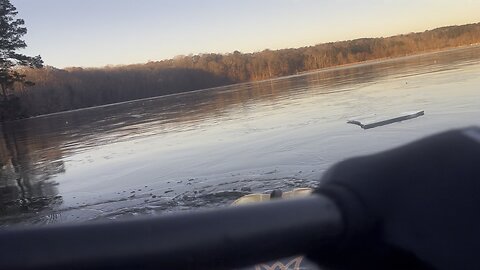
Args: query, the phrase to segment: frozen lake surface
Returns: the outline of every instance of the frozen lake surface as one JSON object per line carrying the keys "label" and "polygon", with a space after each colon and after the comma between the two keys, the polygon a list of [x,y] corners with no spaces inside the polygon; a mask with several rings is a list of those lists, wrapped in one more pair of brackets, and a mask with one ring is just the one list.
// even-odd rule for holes
{"label": "frozen lake surface", "polygon": [[[372,153],[398,146],[432,133],[454,128],[480,124],[480,47],[470,47],[443,52],[336,68],[266,81],[242,84],[45,116],[2,124],[0,141],[0,226],[10,226],[16,224],[42,224],[122,219],[140,215],[159,215],[163,213],[206,207],[221,207],[229,204],[240,196],[254,192],[268,192],[274,189],[290,190],[296,187],[314,187],[324,171],[334,163],[349,157]],[[426,115],[414,119],[366,130],[346,123],[350,119],[398,115],[405,112],[424,110]]]}

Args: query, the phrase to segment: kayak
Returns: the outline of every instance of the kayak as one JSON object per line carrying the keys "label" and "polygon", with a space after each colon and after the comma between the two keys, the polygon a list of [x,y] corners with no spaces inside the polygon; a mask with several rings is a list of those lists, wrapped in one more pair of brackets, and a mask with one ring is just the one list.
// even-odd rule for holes
{"label": "kayak", "polygon": [[233,202],[232,205],[241,205],[260,202],[264,201],[268,201],[272,199],[279,199],[277,198],[286,199],[304,197],[310,195],[314,189],[308,188],[297,188],[287,192],[283,192],[280,190],[274,190],[269,194],[262,194],[258,193],[250,194],[243,196]]}
{"label": "kayak", "polygon": [[[270,194],[265,194],[257,193],[245,195],[239,198],[231,204],[235,206],[256,203],[278,199],[288,199],[305,197],[310,195],[314,190],[310,188],[297,188],[290,191],[284,192],[280,190],[273,190]],[[282,259],[275,261],[265,263],[261,263],[254,266],[253,269],[258,270],[298,270],[302,269],[309,270],[319,269],[316,265],[310,262],[303,256],[295,256],[291,257]],[[251,268],[243,268],[246,270]]]}

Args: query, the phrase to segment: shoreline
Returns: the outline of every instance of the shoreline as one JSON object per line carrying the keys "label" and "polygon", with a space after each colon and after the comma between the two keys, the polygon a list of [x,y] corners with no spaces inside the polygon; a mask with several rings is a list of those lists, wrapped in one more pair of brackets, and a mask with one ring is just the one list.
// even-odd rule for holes
{"label": "shoreline", "polygon": [[183,95],[193,93],[198,93],[226,87],[231,87],[249,84],[280,80],[288,78],[292,78],[312,74],[331,71],[364,66],[392,61],[396,61],[416,57],[426,56],[440,53],[465,49],[471,48],[480,47],[480,43],[476,43],[472,44],[453,47],[448,47],[441,49],[429,51],[423,51],[418,53],[414,53],[396,57],[389,57],[373,59],[364,61],[338,65],[312,70],[305,71],[294,74],[279,77],[275,77],[267,79],[229,84],[217,86],[216,87],[204,88],[188,91],[156,96],[113,103],[89,107],[80,108],[72,110],[55,112],[53,113],[37,115],[29,117],[7,121],[3,121],[3,123],[8,123],[26,120],[30,119],[34,119],[82,111],[93,109],[102,108],[142,101],[147,101],[157,99]]}
{"label": "shoreline", "polygon": [[[444,52],[460,50],[469,48],[480,47],[480,43],[475,43],[473,44],[465,45],[453,47],[448,47],[441,49],[436,50],[424,51],[416,53],[408,54],[402,56],[392,57],[387,57],[368,60],[364,61],[345,64],[312,70],[300,72],[294,75],[303,75],[311,73],[316,73],[321,71],[341,69],[346,67],[366,65],[386,62],[390,61],[394,61],[404,59],[408,59],[414,57],[433,55],[438,53],[442,53]],[[289,76],[277,77],[280,78],[288,77],[293,75],[287,75]]]}

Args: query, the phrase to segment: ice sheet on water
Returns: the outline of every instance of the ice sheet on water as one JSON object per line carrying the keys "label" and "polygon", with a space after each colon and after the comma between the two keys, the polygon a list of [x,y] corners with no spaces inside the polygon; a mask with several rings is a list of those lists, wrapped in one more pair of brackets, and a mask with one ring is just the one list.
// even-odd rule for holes
{"label": "ice sheet on water", "polygon": [[382,126],[386,125],[400,122],[416,118],[424,115],[425,113],[422,109],[417,111],[413,111],[401,113],[395,116],[381,115],[376,114],[371,116],[365,116],[353,119],[347,121],[347,123],[357,125],[364,129],[368,129]]}

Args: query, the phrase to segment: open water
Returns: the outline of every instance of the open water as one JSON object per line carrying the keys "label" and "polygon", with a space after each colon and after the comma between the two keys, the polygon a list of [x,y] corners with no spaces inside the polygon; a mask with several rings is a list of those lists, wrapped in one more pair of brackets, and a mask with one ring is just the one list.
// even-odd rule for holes
{"label": "open water", "polygon": [[[395,147],[427,135],[449,129],[480,124],[480,47],[473,47],[336,68],[266,81],[242,84],[45,116],[1,124],[0,133],[0,226],[27,225],[43,225],[53,223],[86,222],[93,220],[113,220],[202,208],[224,207],[242,195],[279,189],[288,190],[298,187],[315,187],[325,170],[334,163],[349,157],[368,154]],[[360,117],[388,117],[415,110],[425,110],[425,115],[415,119],[367,130],[345,123],[350,119]]]}

